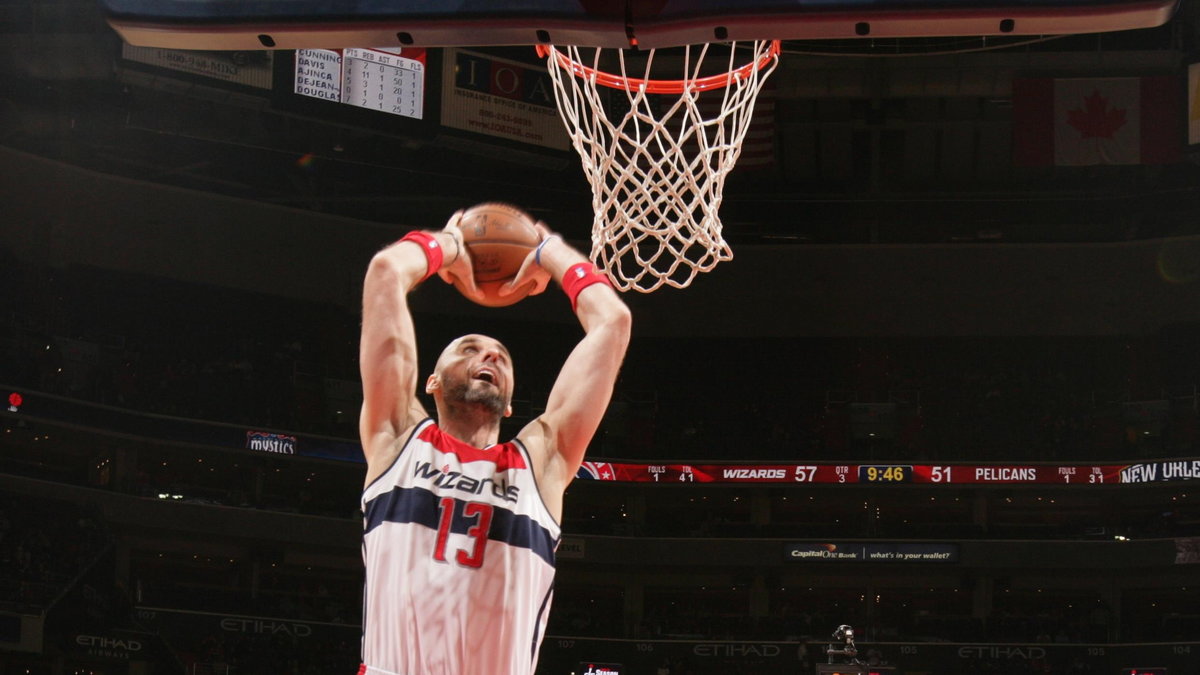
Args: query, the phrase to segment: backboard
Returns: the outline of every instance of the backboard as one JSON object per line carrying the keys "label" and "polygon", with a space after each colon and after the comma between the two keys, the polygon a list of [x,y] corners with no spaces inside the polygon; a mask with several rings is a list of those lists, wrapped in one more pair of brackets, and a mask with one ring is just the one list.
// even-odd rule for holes
{"label": "backboard", "polygon": [[[533,45],[545,56],[557,106],[593,191],[592,260],[620,290],[654,291],[663,285],[686,288],[696,276],[733,257],[718,216],[726,178],[739,158],[758,95],[780,59],[782,40],[799,40],[1094,33],[1160,26],[1170,20],[1179,0],[457,0],[366,0],[345,4],[316,0],[100,0],[110,23],[129,45],[189,50],[344,49],[368,47],[380,50],[434,47],[489,47]],[[402,75],[372,61],[372,91],[380,102],[387,97],[385,78],[395,94],[403,94]],[[341,63],[341,56],[328,54],[330,64]],[[724,55],[711,59],[710,48]],[[664,62],[672,73],[662,76]]]}
{"label": "backboard", "polygon": [[99,0],[111,25],[132,45],[185,49],[230,50],[408,46],[487,46],[552,44],[597,47],[660,47],[727,41],[990,35],[1042,35],[1104,32],[1159,26],[1171,18],[1179,0],[459,0],[368,0],[346,4],[315,0]]}

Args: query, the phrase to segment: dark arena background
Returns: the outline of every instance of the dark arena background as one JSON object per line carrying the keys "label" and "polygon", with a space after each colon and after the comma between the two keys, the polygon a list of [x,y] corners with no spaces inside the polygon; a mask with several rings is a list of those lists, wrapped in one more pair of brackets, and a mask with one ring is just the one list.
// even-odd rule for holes
{"label": "dark arena background", "polygon": [[[1200,673],[1200,243],[1200,6],[1185,0],[1164,26],[1072,35],[787,40],[726,191],[721,217],[736,256],[684,289],[629,295],[635,334],[612,405],[566,502],[554,605],[538,668],[539,675],[715,675],[799,673],[1189,675]],[[0,675],[351,674],[357,667],[362,584],[357,349],[362,278],[372,253],[413,228],[439,228],[454,210],[483,201],[516,202],[586,250],[592,199],[531,47],[237,51],[188,51],[124,44],[95,3],[76,0],[8,0],[0,13],[0,407]],[[479,308],[436,279],[412,296],[425,373],[448,338],[475,330],[499,337],[514,351],[518,389],[509,434],[535,414],[580,329],[556,288],[507,309]],[[403,64],[407,79],[382,103],[340,102],[340,63],[387,58]],[[850,643],[865,667],[847,667]]]}

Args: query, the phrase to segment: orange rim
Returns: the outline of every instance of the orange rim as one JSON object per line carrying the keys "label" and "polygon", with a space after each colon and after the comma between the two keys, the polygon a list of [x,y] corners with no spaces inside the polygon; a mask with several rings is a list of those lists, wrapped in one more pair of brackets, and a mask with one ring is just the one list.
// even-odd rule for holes
{"label": "orange rim", "polygon": [[630,90],[645,88],[646,93],[659,94],[680,94],[687,90],[706,91],[725,87],[735,80],[747,77],[751,72],[765,68],[770,61],[777,59],[781,51],[781,40],[772,40],[768,52],[758,59],[726,73],[694,79],[664,80],[629,78],[624,76],[602,72],[575,61],[551,45],[540,44],[535,46],[539,57],[545,58],[551,55],[558,61],[559,66],[571,72],[574,76],[584,79],[594,78],[598,84],[615,89]]}

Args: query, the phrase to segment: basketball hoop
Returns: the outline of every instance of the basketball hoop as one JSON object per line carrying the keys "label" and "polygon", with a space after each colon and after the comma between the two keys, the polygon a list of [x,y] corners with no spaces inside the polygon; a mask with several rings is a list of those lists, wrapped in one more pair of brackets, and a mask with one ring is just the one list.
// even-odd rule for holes
{"label": "basketball hoop", "polygon": [[[665,284],[681,289],[689,285],[697,273],[710,271],[717,263],[732,259],[732,251],[723,238],[719,212],[725,179],[738,159],[758,94],[778,62],[780,41],[754,41],[750,59],[739,65],[737,42],[727,43],[728,60],[717,64],[718,74],[705,74],[705,60],[713,44],[685,46],[680,57],[660,56],[658,65],[679,58],[683,79],[654,78],[655,49],[635,53],[645,61],[634,65],[623,50],[615,50],[618,73],[601,70],[604,49],[596,48],[588,66],[577,47],[537,46],[539,56],[546,57],[558,107],[593,191],[592,261],[607,273],[617,288],[650,293]],[[601,93],[600,86],[625,96]]]}

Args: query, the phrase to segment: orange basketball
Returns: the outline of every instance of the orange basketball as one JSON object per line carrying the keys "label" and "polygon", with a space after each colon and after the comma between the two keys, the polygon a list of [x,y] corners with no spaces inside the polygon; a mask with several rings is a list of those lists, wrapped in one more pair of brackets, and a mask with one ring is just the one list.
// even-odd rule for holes
{"label": "orange basketball", "polygon": [[[498,289],[514,278],[526,258],[540,242],[534,219],[524,211],[514,206],[501,203],[484,203],[466,209],[458,223],[472,261],[475,281],[483,296],[479,304],[492,307],[511,305],[527,296],[533,286],[532,282],[506,297],[498,296]],[[462,291],[462,284],[456,280],[455,285]]]}

